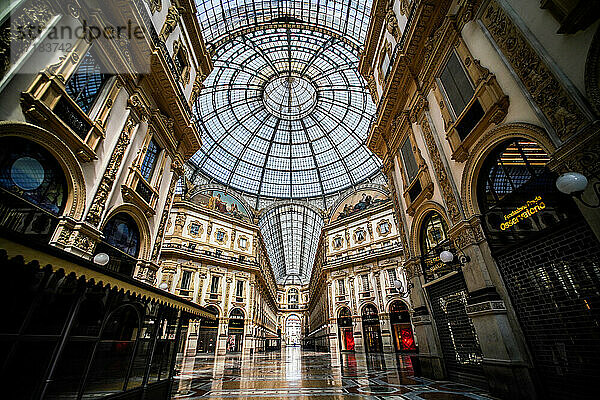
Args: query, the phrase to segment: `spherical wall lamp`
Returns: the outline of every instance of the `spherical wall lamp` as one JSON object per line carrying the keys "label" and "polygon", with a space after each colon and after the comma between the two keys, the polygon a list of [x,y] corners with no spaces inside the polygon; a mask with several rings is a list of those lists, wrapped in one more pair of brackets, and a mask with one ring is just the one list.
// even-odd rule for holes
{"label": "spherical wall lamp", "polygon": [[565,194],[572,195],[582,192],[585,190],[588,184],[588,179],[583,175],[579,173],[575,172],[567,172],[559,176],[556,180],[556,186],[559,191]]}
{"label": "spherical wall lamp", "polygon": [[105,253],[97,253],[93,258],[93,262],[96,264],[103,266],[107,265],[110,260],[110,257]]}
{"label": "spherical wall lamp", "polygon": [[441,261],[447,264],[452,262],[454,260],[454,256],[453,253],[447,250],[445,250],[441,252],[439,256]]}

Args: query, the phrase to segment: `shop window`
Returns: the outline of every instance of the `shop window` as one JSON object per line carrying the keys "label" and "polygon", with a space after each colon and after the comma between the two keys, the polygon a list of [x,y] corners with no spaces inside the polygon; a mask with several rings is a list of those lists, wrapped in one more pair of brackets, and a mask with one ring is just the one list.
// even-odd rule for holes
{"label": "shop window", "polygon": [[536,237],[541,231],[554,226],[577,214],[572,200],[558,191],[555,185],[556,175],[545,166],[550,158],[546,152],[536,143],[528,140],[512,140],[503,143],[491,152],[481,168],[478,180],[478,199],[484,225],[492,251],[497,251]]}
{"label": "shop window", "polygon": [[54,215],[60,215],[64,209],[68,192],[64,172],[54,157],[42,146],[24,139],[16,138],[5,138],[0,141],[0,187],[10,193],[10,199],[15,197],[25,201],[21,206],[11,206],[13,211],[27,209],[26,203],[30,203]]}
{"label": "shop window", "polygon": [[466,72],[463,67],[461,62],[458,57],[454,52],[451,52],[447,63],[440,76],[440,81],[451,107],[451,110],[455,119],[462,113],[470,101],[474,94],[474,89]]}
{"label": "shop window", "polygon": [[104,68],[100,62],[98,56],[92,47],[90,48],[83,57],[74,74],[70,77],[65,85],[66,92],[85,113],[89,113],[102,88],[111,75],[104,72]]}
{"label": "shop window", "polygon": [[89,398],[101,392],[105,394],[119,392],[123,389],[128,372],[128,368],[134,353],[136,340],[141,329],[140,316],[133,305],[125,305],[113,312],[105,324],[88,376],[84,392],[84,398]]}

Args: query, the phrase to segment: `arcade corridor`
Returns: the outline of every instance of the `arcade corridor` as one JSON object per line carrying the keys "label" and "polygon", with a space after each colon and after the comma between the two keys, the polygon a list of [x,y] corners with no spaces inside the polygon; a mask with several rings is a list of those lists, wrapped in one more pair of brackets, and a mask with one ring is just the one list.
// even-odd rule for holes
{"label": "arcade corridor", "polygon": [[406,358],[397,359],[394,354],[382,354],[367,356],[357,353],[330,354],[304,351],[297,347],[293,347],[274,352],[249,356],[242,355],[185,357],[178,360],[178,372],[175,379],[173,399],[281,399],[285,398],[352,399],[386,399],[390,400],[411,399],[460,400],[463,399],[492,399],[481,390],[461,384],[414,377],[410,360]]}

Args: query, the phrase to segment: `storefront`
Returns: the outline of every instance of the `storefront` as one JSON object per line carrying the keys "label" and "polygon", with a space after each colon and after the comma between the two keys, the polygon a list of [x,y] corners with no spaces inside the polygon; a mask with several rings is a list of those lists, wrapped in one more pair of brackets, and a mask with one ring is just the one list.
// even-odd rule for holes
{"label": "storefront", "polygon": [[218,334],[219,320],[219,310],[214,306],[210,305],[205,308],[211,313],[215,314],[216,318],[215,320],[201,320],[198,332],[198,336],[197,353],[203,353],[214,354],[216,347]]}
{"label": "storefront", "polygon": [[124,275],[111,271],[50,246],[30,247],[3,239],[0,255],[0,267],[11,272],[5,276],[5,288],[0,294],[0,300],[5,307],[3,322],[0,326],[0,357],[3,380],[12,383],[3,387],[3,398],[103,398],[107,396],[132,399],[167,398],[171,386],[175,361],[190,320],[214,319],[214,315],[198,305]]}
{"label": "storefront", "polygon": [[413,334],[410,317],[410,313],[407,306],[404,302],[398,300],[390,303],[390,319],[393,335],[394,345],[397,352],[412,352],[416,351],[416,346]]}
{"label": "storefront", "polygon": [[355,344],[353,332],[353,328],[352,319],[350,311],[346,306],[339,311],[337,321],[339,331],[340,351],[346,351],[351,352],[355,350]]}
{"label": "storefront", "polygon": [[497,146],[486,159],[479,172],[477,198],[487,240],[506,286],[533,359],[539,381],[539,390],[545,398],[589,398],[600,373],[600,315],[597,311],[600,307],[600,245],[572,199],[556,190],[556,175],[545,168],[550,156],[534,141],[522,139],[512,139]]}
{"label": "storefront", "polygon": [[431,311],[435,324],[442,352],[446,373],[449,379],[484,388],[487,386],[482,364],[483,360],[481,348],[472,322],[468,315],[466,309],[468,293],[466,283],[463,277],[461,267],[458,262],[445,263],[440,260],[440,253],[447,250],[457,252],[452,246],[448,237],[448,230],[446,220],[437,212],[433,211],[424,217],[420,230],[420,238],[421,258],[424,278],[426,282],[424,286],[428,295]]}
{"label": "storefront", "polygon": [[362,320],[365,349],[366,353],[379,353],[383,352],[379,318],[377,310],[375,306],[371,304],[366,304],[362,310]]}
{"label": "storefront", "polygon": [[243,347],[244,329],[244,320],[245,318],[244,313],[240,308],[236,308],[231,311],[229,318],[228,328],[227,351],[229,353],[237,353],[241,352]]}

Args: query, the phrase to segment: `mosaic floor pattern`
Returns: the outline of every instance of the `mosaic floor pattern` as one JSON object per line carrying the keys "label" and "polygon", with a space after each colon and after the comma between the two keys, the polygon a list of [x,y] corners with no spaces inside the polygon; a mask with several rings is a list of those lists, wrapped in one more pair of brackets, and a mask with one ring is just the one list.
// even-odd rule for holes
{"label": "mosaic floor pattern", "polygon": [[232,355],[213,357],[204,356],[186,357],[178,361],[178,368],[174,388],[173,399],[189,400],[194,399],[289,399],[314,398],[322,400],[333,399],[440,400],[493,399],[483,391],[476,388],[448,381],[438,381],[414,376],[408,357],[398,357],[394,354],[383,354],[366,356],[362,354],[349,354],[335,355],[305,351],[298,348],[286,348],[278,352],[248,356]]}

